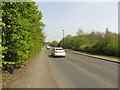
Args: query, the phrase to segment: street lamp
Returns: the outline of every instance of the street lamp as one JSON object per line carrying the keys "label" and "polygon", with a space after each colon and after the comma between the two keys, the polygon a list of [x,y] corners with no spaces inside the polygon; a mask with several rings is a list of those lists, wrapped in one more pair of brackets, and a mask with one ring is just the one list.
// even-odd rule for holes
{"label": "street lamp", "polygon": [[54,47],[55,45],[55,35],[54,37]]}
{"label": "street lamp", "polygon": [[64,30],[62,30],[63,32],[63,49],[64,47]]}

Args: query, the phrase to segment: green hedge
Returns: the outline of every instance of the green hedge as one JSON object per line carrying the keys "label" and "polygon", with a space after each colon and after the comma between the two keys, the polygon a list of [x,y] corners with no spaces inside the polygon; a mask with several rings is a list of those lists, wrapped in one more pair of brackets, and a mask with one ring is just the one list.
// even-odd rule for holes
{"label": "green hedge", "polygon": [[91,53],[105,55],[112,56],[116,56],[120,57],[120,35],[116,33],[112,33],[112,32],[105,30],[107,31],[103,33],[97,32],[92,32],[87,34],[83,33],[81,33],[75,36],[67,35],[64,39],[64,47],[63,44],[63,38],[59,43],[59,45],[66,48],[73,49],[78,51],[82,51]]}
{"label": "green hedge", "polygon": [[22,67],[28,60],[31,57],[41,50],[41,49],[43,45],[44,40],[44,36],[43,32],[44,24],[41,20],[42,19],[42,15],[41,11],[39,11],[37,6],[36,6],[35,2],[2,2],[2,24],[3,22],[2,31],[2,45],[4,49],[3,50],[3,56],[4,54],[3,63],[4,68],[5,68],[11,65],[15,67],[15,68]]}

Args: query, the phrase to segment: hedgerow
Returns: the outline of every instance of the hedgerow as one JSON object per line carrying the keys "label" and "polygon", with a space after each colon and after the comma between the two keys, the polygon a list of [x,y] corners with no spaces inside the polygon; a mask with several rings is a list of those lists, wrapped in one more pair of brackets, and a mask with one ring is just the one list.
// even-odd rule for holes
{"label": "hedgerow", "polygon": [[35,2],[2,2],[2,24],[3,22],[2,29],[2,47],[4,48],[3,51],[4,58],[2,59],[3,65],[3,70],[8,69],[13,68],[11,69],[18,68],[24,66],[29,59],[31,57],[41,50],[41,49],[43,45],[44,40],[44,36],[43,32],[44,24],[41,20],[42,19],[42,15],[41,11],[39,11],[37,6],[36,6]]}
{"label": "hedgerow", "polygon": [[[63,43],[63,39],[60,41],[58,45],[63,47],[66,48],[73,49],[79,51],[88,52],[90,53],[103,55],[114,56],[120,57],[120,34],[110,32],[109,30],[105,30],[107,31],[103,33],[99,32],[84,33],[80,33],[74,36],[68,35],[65,37],[64,36],[64,41]],[[64,42],[64,46],[63,44]]]}

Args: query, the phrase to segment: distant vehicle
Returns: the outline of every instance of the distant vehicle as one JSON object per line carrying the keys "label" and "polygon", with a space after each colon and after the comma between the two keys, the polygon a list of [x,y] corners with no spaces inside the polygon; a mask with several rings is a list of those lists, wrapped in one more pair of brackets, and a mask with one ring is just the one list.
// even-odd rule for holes
{"label": "distant vehicle", "polygon": [[48,49],[52,48],[48,45],[45,47]]}
{"label": "distant vehicle", "polygon": [[51,55],[54,56],[58,56],[65,57],[66,55],[66,53],[64,49],[60,47],[56,47],[52,49],[54,50],[51,51]]}

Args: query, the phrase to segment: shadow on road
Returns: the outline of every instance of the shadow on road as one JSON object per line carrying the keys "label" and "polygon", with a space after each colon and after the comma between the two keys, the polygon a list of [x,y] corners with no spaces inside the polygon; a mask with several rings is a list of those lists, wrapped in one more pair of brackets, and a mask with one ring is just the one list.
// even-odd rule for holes
{"label": "shadow on road", "polygon": [[48,55],[48,57],[53,58],[64,58],[66,57],[58,56]]}

